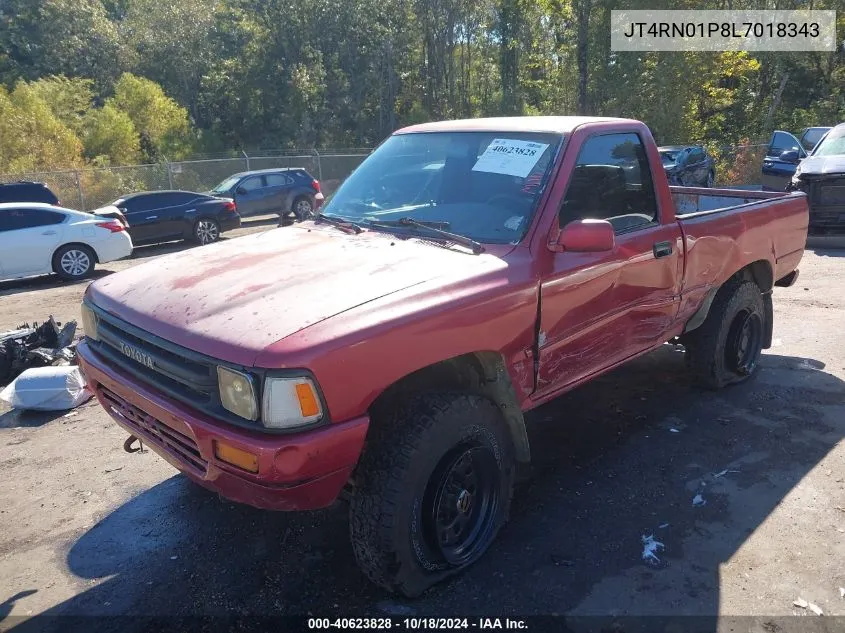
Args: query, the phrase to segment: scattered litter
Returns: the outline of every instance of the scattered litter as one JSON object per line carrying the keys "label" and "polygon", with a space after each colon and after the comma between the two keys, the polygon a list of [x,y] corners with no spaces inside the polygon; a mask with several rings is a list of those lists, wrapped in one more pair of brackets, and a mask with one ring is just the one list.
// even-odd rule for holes
{"label": "scattered litter", "polygon": [[727,474],[732,473],[737,473],[741,472],[738,470],[726,469],[717,473],[713,474],[713,479],[717,479]]}
{"label": "scattered litter", "polygon": [[673,433],[680,433],[680,431],[678,429],[674,428],[670,428],[669,431]]}
{"label": "scattered litter", "polygon": [[651,564],[660,563],[660,560],[656,554],[656,552],[663,550],[665,548],[663,543],[655,540],[653,534],[648,536],[644,535],[642,537],[643,550],[642,555],[642,560]]}
{"label": "scattered litter", "polygon": [[813,603],[809,603],[808,606],[809,609],[818,616],[822,616],[823,614],[823,610],[818,606]]}
{"label": "scattered litter", "polygon": [[56,365],[74,364],[76,354],[74,338],[77,325],[75,321],[69,321],[63,327],[51,316],[41,325],[26,323],[13,330],[0,333],[0,384],[10,381],[16,376],[28,368]]}
{"label": "scattered litter", "polygon": [[103,472],[105,473],[109,473],[119,471],[123,469],[123,466],[112,469],[107,469]]}
{"label": "scattered litter", "polygon": [[67,418],[72,417],[76,415],[78,415],[79,412],[75,410],[74,410],[62,416],[62,418]]}
{"label": "scattered litter", "polygon": [[669,527],[670,524],[668,523],[664,523],[658,526],[661,529],[665,529],[665,528]]}
{"label": "scattered litter", "polygon": [[840,597],[843,599],[845,599],[845,587],[839,587]]}
{"label": "scattered litter", "polygon": [[178,556],[175,555],[170,557],[170,560],[178,560]]}
{"label": "scattered litter", "polygon": [[85,380],[79,368],[74,366],[58,366],[56,367],[42,367],[27,369],[0,392],[0,398],[14,408],[47,411],[65,410],[74,408],[91,398],[93,394],[85,386]]}
{"label": "scattered litter", "polygon": [[800,608],[806,609],[809,605],[807,601],[802,598],[799,598],[793,602],[793,605]]}
{"label": "scattered litter", "polygon": [[707,501],[705,500],[701,494],[696,494],[692,501],[692,505],[695,507],[700,507],[706,505]]}

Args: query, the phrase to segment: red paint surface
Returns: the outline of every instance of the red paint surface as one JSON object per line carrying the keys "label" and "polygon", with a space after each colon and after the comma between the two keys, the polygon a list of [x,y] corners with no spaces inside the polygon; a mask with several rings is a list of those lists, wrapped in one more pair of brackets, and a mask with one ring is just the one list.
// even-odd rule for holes
{"label": "red paint surface", "polygon": [[[330,226],[306,223],[165,257],[97,281],[89,287],[88,298],[104,309],[153,334],[207,355],[250,367],[310,369],[321,386],[334,424],[321,430],[280,437],[238,430],[199,415],[150,391],[132,377],[109,368],[83,345],[79,354],[91,382],[101,382],[153,416],[191,432],[202,448],[219,436],[261,456],[258,476],[248,476],[217,464],[202,483],[231,498],[262,507],[319,507],[344,484],[363,446],[369,405],[390,385],[418,369],[465,353],[487,351],[501,353],[522,408],[526,410],[661,344],[680,333],[709,290],[752,262],[767,261],[778,280],[796,267],[803,253],[808,219],[805,195],[741,192],[751,203],[713,214],[693,214],[677,219],[672,194],[731,196],[733,191],[669,188],[654,142],[646,126],[633,120],[565,117],[529,117],[431,123],[404,129],[398,134],[441,130],[550,131],[566,134],[566,141],[525,238],[516,246],[489,245],[480,257],[369,231],[353,236]],[[636,132],[642,136],[653,172],[660,217],[659,225],[617,236],[614,250],[600,253],[553,252],[559,231],[557,215],[578,151],[588,135],[609,132]],[[674,249],[669,257],[654,259],[653,244],[669,240]],[[291,487],[318,486],[314,497],[291,492]],[[539,371],[535,373],[531,349],[539,348]],[[540,338],[535,332],[540,303]]]}

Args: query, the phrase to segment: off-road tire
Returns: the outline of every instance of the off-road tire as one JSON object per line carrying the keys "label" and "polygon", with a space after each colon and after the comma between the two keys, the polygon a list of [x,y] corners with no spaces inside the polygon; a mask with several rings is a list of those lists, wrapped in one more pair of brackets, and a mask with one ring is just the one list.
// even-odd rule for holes
{"label": "off-road tire", "polygon": [[[719,389],[728,385],[746,381],[755,373],[762,348],[762,342],[766,316],[762,294],[759,288],[754,282],[745,280],[733,280],[726,283],[718,292],[711,306],[707,317],[701,326],[683,337],[686,364],[696,384],[707,389]],[[733,366],[728,358],[731,343],[729,339],[733,337],[732,328],[737,326],[737,320],[747,314],[759,318],[762,329],[750,355],[754,360],[740,370]]]}
{"label": "off-road tire", "polygon": [[96,260],[96,256],[93,250],[87,246],[79,244],[68,244],[57,249],[52,258],[52,267],[54,271],[60,278],[70,281],[76,281],[91,276],[94,272]]}
{"label": "off-road tire", "polygon": [[[514,448],[505,422],[495,403],[479,396],[454,393],[420,395],[384,417],[372,422],[365,450],[355,474],[355,486],[350,505],[350,535],[357,563],[369,579],[381,587],[411,597],[417,596],[434,584],[472,564],[485,552],[508,517],[515,476]],[[422,515],[437,472],[441,472],[443,462],[459,447],[476,445],[488,455],[494,455],[499,476],[492,488],[498,491],[498,501],[485,533],[486,539],[471,559],[456,566],[447,562],[425,528],[426,520]]]}

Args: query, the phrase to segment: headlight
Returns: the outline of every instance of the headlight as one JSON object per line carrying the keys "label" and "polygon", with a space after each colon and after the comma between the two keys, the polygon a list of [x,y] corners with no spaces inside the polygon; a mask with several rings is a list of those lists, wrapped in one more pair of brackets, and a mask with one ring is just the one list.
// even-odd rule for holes
{"label": "headlight", "polygon": [[99,341],[98,332],[98,318],[96,314],[89,306],[82,302],[81,307],[81,319],[84,332],[87,337],[95,341]]}
{"label": "headlight", "polygon": [[281,429],[305,425],[318,420],[323,416],[322,406],[315,385],[310,379],[305,377],[285,378],[269,377],[265,380],[262,413],[262,421],[265,427]]}
{"label": "headlight", "polygon": [[248,420],[256,420],[258,416],[257,404],[255,396],[255,391],[251,377],[246,374],[220,366],[217,367],[219,392],[222,406],[229,411]]}

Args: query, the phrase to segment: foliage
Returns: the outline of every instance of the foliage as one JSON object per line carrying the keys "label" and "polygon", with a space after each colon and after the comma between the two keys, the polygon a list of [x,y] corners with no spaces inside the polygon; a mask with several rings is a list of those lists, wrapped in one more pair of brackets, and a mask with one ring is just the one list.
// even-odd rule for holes
{"label": "foliage", "polygon": [[100,109],[92,110],[85,120],[84,129],[85,156],[99,165],[126,165],[136,163],[140,160],[140,138],[130,115],[116,107],[111,103],[107,103]]}
{"label": "foliage", "polygon": [[[830,125],[845,119],[845,53],[726,52],[722,53],[613,52],[608,39],[612,9],[725,8],[723,0],[294,0],[4,0],[0,5],[0,82],[13,92],[21,79],[27,82],[37,106],[46,103],[54,121],[81,138],[88,161],[123,163],[132,160],[180,159],[194,149],[209,151],[238,148],[374,145],[397,127],[429,119],[524,114],[589,114],[640,118],[650,125],[659,143],[701,142],[718,149],[748,140],[764,142],[774,128],[796,131],[808,125]],[[843,0],[813,0],[812,9],[838,9],[838,42],[845,31]],[[743,172],[741,152],[719,164],[726,175]],[[731,9],[763,8],[759,0],[730,0]],[[777,9],[804,7],[803,0],[778,0]],[[50,163],[78,160],[69,153],[57,153]],[[41,110],[27,116],[42,119]]]}

